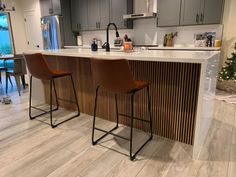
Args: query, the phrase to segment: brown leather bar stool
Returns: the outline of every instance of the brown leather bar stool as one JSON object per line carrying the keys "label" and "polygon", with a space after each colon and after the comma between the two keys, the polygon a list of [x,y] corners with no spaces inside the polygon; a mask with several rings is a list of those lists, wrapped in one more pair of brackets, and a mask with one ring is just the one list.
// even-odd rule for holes
{"label": "brown leather bar stool", "polygon": [[[51,70],[48,66],[44,59],[43,55],[39,53],[35,54],[25,54],[25,59],[29,70],[31,74],[30,81],[30,88],[29,109],[29,116],[31,120],[32,120],[46,114],[50,114],[50,124],[52,128],[54,128],[59,125],[70,120],[79,116],[80,115],[80,111],[76,93],[75,89],[74,80],[73,82],[72,72],[63,71],[59,70]],[[63,121],[56,124],[53,124],[53,111],[55,111],[59,109],[59,101],[58,103],[59,98],[58,98],[54,80],[58,78],[62,78],[63,77],[70,77],[73,89],[75,100],[75,102],[72,102],[77,105],[77,109],[78,113],[75,115]],[[39,108],[35,107],[32,106],[32,77],[34,77],[41,80],[45,80],[50,81],[50,110],[48,111],[43,110]],[[53,110],[52,95],[53,90],[52,87],[54,88],[54,91],[56,99],[56,108],[54,109]],[[31,108],[44,112],[40,114],[33,117],[31,113],[32,109]],[[67,101],[63,99],[59,99],[65,101]]]}
{"label": "brown leather bar stool", "polygon": [[[96,91],[94,111],[93,125],[92,134],[92,144],[95,145],[102,139],[109,134],[130,141],[130,160],[134,160],[136,156],[145,145],[151,140],[153,136],[152,129],[152,125],[151,106],[149,90],[149,82],[143,81],[135,81],[130,70],[129,65],[127,60],[121,59],[112,60],[100,59],[91,59],[91,67],[94,79],[96,86]],[[112,129],[110,131],[106,131],[95,127],[96,118],[96,114],[98,95],[99,88],[102,88],[106,90],[115,94],[116,110],[116,126]],[[140,148],[133,154],[132,148],[133,140],[133,131],[134,119],[141,121],[145,123],[149,123],[150,129],[150,136]],[[146,88],[147,92],[148,102],[149,117],[149,121],[138,118],[134,116],[134,97],[136,92]],[[131,115],[118,114],[117,94],[126,94],[131,95]],[[124,116],[130,118],[131,131],[130,132],[130,137],[128,138],[112,133],[116,129],[118,128],[119,119],[119,115]],[[94,136],[95,130],[100,131],[106,133],[95,141]]]}

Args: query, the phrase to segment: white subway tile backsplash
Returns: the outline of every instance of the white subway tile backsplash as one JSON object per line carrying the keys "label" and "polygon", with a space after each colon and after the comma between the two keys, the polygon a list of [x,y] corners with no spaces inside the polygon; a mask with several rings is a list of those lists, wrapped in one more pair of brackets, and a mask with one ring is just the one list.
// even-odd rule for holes
{"label": "white subway tile backsplash", "polygon": [[[222,40],[222,37],[223,25],[205,25],[189,26],[167,27],[156,27],[156,19],[152,18],[154,19],[145,19],[135,20],[134,23],[134,29],[120,30],[119,29],[120,37],[122,37],[126,34],[133,40],[135,44],[153,44],[153,45],[157,44],[162,45],[163,43],[163,38],[166,33],[177,32],[178,32],[178,37],[175,38],[175,45],[194,45],[194,35],[198,33],[211,32],[216,32],[216,39]],[[81,32],[81,34],[83,38],[83,44],[85,45],[89,45],[94,37],[101,39],[103,43],[106,41],[106,32],[107,31],[104,30],[100,31],[91,31]],[[115,33],[111,29],[110,34],[110,39],[115,39]]]}

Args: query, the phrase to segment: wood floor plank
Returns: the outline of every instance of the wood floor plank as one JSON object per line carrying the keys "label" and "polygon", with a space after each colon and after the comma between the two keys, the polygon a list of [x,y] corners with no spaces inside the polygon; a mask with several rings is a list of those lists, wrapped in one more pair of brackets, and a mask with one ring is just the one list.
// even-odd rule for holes
{"label": "wood floor plank", "polygon": [[178,153],[178,147],[175,142],[170,141],[166,140],[167,141],[161,141],[159,146],[153,156],[148,161],[145,165],[144,167],[137,176],[138,177],[160,177],[158,176],[162,177],[166,175],[167,174],[170,167],[173,162],[173,158],[174,159],[177,157]]}
{"label": "wood floor plank", "polygon": [[[236,105],[231,104],[215,100],[215,109],[213,123],[208,136],[200,154],[200,160],[191,160],[192,146],[173,141],[155,136],[154,140],[145,146],[138,156],[136,161],[132,162],[128,158],[129,148],[129,142],[109,136],[96,146],[91,146],[92,117],[84,114],[77,118],[65,123],[54,129],[47,125],[36,120],[30,121],[28,117],[28,93],[23,93],[21,98],[15,92],[12,105],[0,105],[0,177],[75,177],[73,176],[82,177],[152,177],[235,177],[236,171]],[[136,149],[147,136],[142,132],[135,129],[134,145]],[[102,128],[109,129],[114,126],[114,123],[98,118],[96,126]],[[63,109],[53,115],[57,121],[65,118],[74,113]],[[129,136],[130,129],[120,124],[120,128],[114,132],[122,135]],[[46,116],[39,119],[47,121],[50,119]],[[103,133],[96,132],[96,137]]]}

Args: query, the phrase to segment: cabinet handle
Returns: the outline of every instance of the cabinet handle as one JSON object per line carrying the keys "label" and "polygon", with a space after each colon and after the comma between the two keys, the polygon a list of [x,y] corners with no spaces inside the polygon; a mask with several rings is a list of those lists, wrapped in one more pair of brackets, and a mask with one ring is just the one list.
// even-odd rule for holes
{"label": "cabinet handle", "polygon": [[200,19],[203,24],[204,21],[204,15],[205,14],[201,13],[201,19]]}
{"label": "cabinet handle", "polygon": [[128,24],[127,20],[124,20],[124,26],[127,27],[128,25]]}
{"label": "cabinet handle", "polygon": [[100,22],[98,22],[98,28],[100,28]]}
{"label": "cabinet handle", "polygon": [[199,14],[197,14],[196,17],[196,23],[199,23]]}
{"label": "cabinet handle", "polygon": [[81,30],[81,24],[79,24],[79,30]]}
{"label": "cabinet handle", "polygon": [[49,14],[53,14],[54,12],[52,8],[49,9]]}

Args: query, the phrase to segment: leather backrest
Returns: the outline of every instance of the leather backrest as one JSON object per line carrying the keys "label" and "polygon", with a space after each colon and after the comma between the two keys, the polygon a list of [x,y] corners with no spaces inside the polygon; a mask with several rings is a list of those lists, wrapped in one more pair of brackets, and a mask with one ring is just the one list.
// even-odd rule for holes
{"label": "leather backrest", "polygon": [[49,79],[52,75],[53,74],[51,70],[49,68],[42,54],[41,53],[38,53],[34,54],[24,54],[25,59],[28,69],[32,76],[37,78],[40,79]]}
{"label": "leather backrest", "polygon": [[132,74],[129,67],[128,61],[124,59],[116,59],[112,60],[100,59],[91,59],[91,67],[93,75],[94,80],[96,85],[101,87],[112,92],[125,93],[129,92],[135,89],[136,86],[134,82]]}

